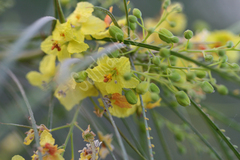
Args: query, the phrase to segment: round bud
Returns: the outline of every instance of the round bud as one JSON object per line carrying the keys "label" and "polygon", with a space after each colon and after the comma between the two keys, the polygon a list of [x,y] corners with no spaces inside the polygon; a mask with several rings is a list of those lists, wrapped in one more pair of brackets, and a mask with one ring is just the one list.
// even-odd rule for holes
{"label": "round bud", "polygon": [[152,63],[157,66],[160,66],[161,61],[159,57],[156,56],[152,58]]}
{"label": "round bud", "polygon": [[220,86],[217,86],[217,90],[219,93],[219,94],[223,95],[227,95],[228,94],[228,90],[226,86],[222,85],[218,85]]}
{"label": "round bud", "polygon": [[168,58],[170,55],[170,50],[165,48],[161,48],[159,54],[160,56],[164,58]]}
{"label": "round bud", "polygon": [[227,41],[226,46],[228,48],[232,48],[234,45],[235,44],[231,41]]}
{"label": "round bud", "polygon": [[204,71],[199,70],[195,71],[195,73],[198,78],[202,78],[206,77],[206,72]]}
{"label": "round bud", "polygon": [[119,55],[119,51],[117,50],[108,55],[110,58],[117,58]]}
{"label": "round bud", "polygon": [[169,24],[172,28],[176,26],[176,22],[172,21],[170,21]]}
{"label": "round bud", "polygon": [[186,30],[184,33],[184,37],[187,39],[191,39],[193,36],[193,32],[190,30]]}
{"label": "round bud", "polygon": [[86,80],[86,79],[88,75],[86,71],[80,71],[82,72],[74,73],[73,76],[74,80],[78,83],[80,83]]}
{"label": "round bud", "polygon": [[170,80],[172,80],[174,82],[178,82],[181,78],[181,77],[178,73],[174,72],[175,73],[171,73],[170,77],[169,75]]}
{"label": "round bud", "polygon": [[171,3],[171,1],[169,0],[165,0],[163,4],[163,8],[166,9],[167,9],[167,8]]}
{"label": "round bud", "polygon": [[213,56],[211,55],[206,55],[205,57],[205,61],[208,62],[212,62],[213,60]]}
{"label": "round bud", "polygon": [[185,138],[184,134],[182,132],[179,132],[175,133],[175,139],[178,141],[183,141]]}
{"label": "round bud", "polygon": [[225,55],[225,50],[221,49],[219,50],[218,51],[218,55],[222,57],[223,56]]}
{"label": "round bud", "polygon": [[171,101],[170,103],[170,107],[171,106],[175,108],[178,107],[179,104],[175,101]]}
{"label": "round bud", "polygon": [[174,36],[170,38],[171,42],[174,43],[178,43],[179,42],[179,38],[175,36]]}
{"label": "round bud", "polygon": [[165,71],[168,67],[168,65],[163,63],[161,63],[160,66],[161,71]]}
{"label": "round bud", "polygon": [[133,92],[135,91],[129,90],[125,92],[125,96],[128,102],[128,103],[133,105],[137,103],[138,99],[135,93]]}
{"label": "round bud", "polygon": [[220,58],[220,62],[221,61],[224,63],[228,61],[228,57],[229,56],[225,55],[224,56]]}
{"label": "round bud", "polygon": [[126,81],[130,80],[132,77],[132,73],[128,72],[123,75],[123,76]]}
{"label": "round bud", "polygon": [[137,17],[137,18],[141,18],[142,16],[142,14],[140,10],[136,8],[134,8],[133,11],[133,15]]}
{"label": "round bud", "polygon": [[182,146],[178,146],[178,150],[180,154],[186,154],[187,150],[186,147],[185,147],[181,145]]}
{"label": "round bud", "polygon": [[176,62],[177,61],[177,57],[172,55],[168,58],[170,58],[170,61]]}
{"label": "round bud", "polygon": [[176,97],[178,103],[183,106],[189,106],[190,104],[190,100],[187,94],[183,91],[177,91],[179,92],[175,93],[175,97]]}
{"label": "round bud", "polygon": [[156,93],[152,92],[154,93],[150,93],[152,94],[150,95],[153,103],[157,102],[160,98],[160,96]]}
{"label": "round bud", "polygon": [[109,28],[109,33],[111,36],[119,41],[123,41],[124,39],[124,34],[122,30],[116,26],[115,25],[111,25]]}
{"label": "round bud", "polygon": [[238,64],[234,63],[230,64],[230,67],[234,69],[239,69],[240,68]]}
{"label": "round bud", "polygon": [[139,83],[136,88],[136,92],[139,94],[143,94],[142,95],[146,93],[147,92],[149,87],[149,83],[144,81],[140,83]]}
{"label": "round bud", "polygon": [[172,33],[168,30],[164,28],[163,28],[159,30],[159,34],[158,34],[160,39],[165,42],[168,43],[172,43],[172,40],[170,38],[174,37]]}
{"label": "round bud", "polygon": [[149,34],[155,33],[154,32],[154,28],[150,28],[147,30]]}
{"label": "round bud", "polygon": [[190,73],[189,71],[186,75],[187,80],[193,80],[196,76],[195,72],[190,71]]}
{"label": "round bud", "polygon": [[201,83],[201,87],[204,92],[207,93],[213,93],[214,92],[214,88],[213,87],[209,82],[205,81]]}
{"label": "round bud", "polygon": [[137,27],[137,24],[135,23],[130,23],[129,28],[130,26],[130,29],[134,31]]}
{"label": "round bud", "polygon": [[128,16],[130,23],[136,23],[137,21],[137,17],[133,15],[130,15]]}
{"label": "round bud", "polygon": [[225,62],[226,63],[221,63],[220,68],[228,68],[228,64]]}
{"label": "round bud", "polygon": [[150,83],[149,87],[149,91],[152,92],[159,94],[160,92],[160,91],[159,87],[155,84],[154,83]]}

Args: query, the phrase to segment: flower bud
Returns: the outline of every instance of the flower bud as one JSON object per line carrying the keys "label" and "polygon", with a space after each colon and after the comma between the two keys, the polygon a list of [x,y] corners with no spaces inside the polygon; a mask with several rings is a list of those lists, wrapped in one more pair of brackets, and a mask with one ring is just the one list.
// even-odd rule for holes
{"label": "flower bud", "polygon": [[110,58],[116,58],[120,55],[118,50],[115,51],[108,55]]}
{"label": "flower bud", "polygon": [[167,8],[171,3],[171,1],[169,0],[165,0],[163,4],[163,8],[166,9],[167,9]]}
{"label": "flower bud", "polygon": [[80,83],[86,80],[86,79],[88,75],[86,71],[80,71],[82,72],[74,73],[73,76],[74,80],[78,83]]}
{"label": "flower bud", "polygon": [[174,37],[172,33],[168,30],[164,28],[163,28],[159,30],[159,34],[158,34],[160,39],[165,42],[168,43],[172,43],[172,42],[171,38]]}
{"label": "flower bud", "polygon": [[206,77],[206,72],[204,71],[199,70],[195,71],[195,73],[198,78],[202,78]]}
{"label": "flower bud", "polygon": [[186,30],[184,33],[184,37],[187,39],[191,39],[193,36],[193,32],[190,30]]}
{"label": "flower bud", "polygon": [[183,106],[189,106],[190,104],[190,100],[187,94],[183,91],[178,91],[175,95],[176,98],[178,103]]}
{"label": "flower bud", "polygon": [[167,64],[161,63],[160,66],[161,71],[165,71],[167,68],[168,67]]}
{"label": "flower bud", "polygon": [[134,31],[137,27],[137,24],[135,23],[130,23],[129,28],[130,26],[130,29]]}
{"label": "flower bud", "polygon": [[170,38],[171,42],[174,43],[178,43],[179,42],[179,38],[175,36],[174,36]]}
{"label": "flower bud", "polygon": [[183,141],[185,138],[184,134],[181,132],[177,132],[176,134],[175,132],[175,137],[177,141]]}
{"label": "flower bud", "polygon": [[160,98],[160,96],[156,93],[151,93],[151,95],[150,95],[153,103],[157,102]]}
{"label": "flower bud", "polygon": [[159,87],[155,84],[154,83],[150,83],[149,87],[149,91],[152,92],[159,94],[160,92],[160,91]]}
{"label": "flower bud", "polygon": [[201,83],[201,87],[204,92],[207,93],[213,93],[214,92],[214,88],[213,87],[209,82],[205,81]]}
{"label": "flower bud", "polygon": [[228,94],[228,90],[226,86],[222,85],[218,85],[220,86],[217,86],[217,90],[219,93],[219,94],[223,95],[227,95]]}
{"label": "flower bud", "polygon": [[139,94],[143,94],[142,95],[146,93],[148,90],[149,86],[148,82],[144,82],[146,81],[139,83],[136,88],[136,92]]}
{"label": "flower bud", "polygon": [[220,58],[220,62],[221,61],[224,63],[228,61],[228,57],[229,56],[225,55],[224,56]]}
{"label": "flower bud", "polygon": [[116,26],[115,25],[111,25],[109,28],[109,33],[111,36],[119,41],[123,41],[124,39],[124,34],[122,30]]}
{"label": "flower bud", "polygon": [[142,14],[140,10],[136,8],[134,8],[133,11],[133,15],[140,19],[142,16]]}
{"label": "flower bud", "polygon": [[172,74],[168,77],[174,82],[178,82],[181,78],[181,77],[178,73],[174,72],[175,73],[170,73]]}
{"label": "flower bud", "polygon": [[231,41],[227,41],[226,46],[228,48],[232,48],[234,45],[235,44]]}
{"label": "flower bud", "polygon": [[196,76],[195,72],[190,71],[190,73],[189,71],[186,75],[187,80],[193,80]]}
{"label": "flower bud", "polygon": [[169,22],[170,27],[174,28],[176,26],[176,22],[172,21]]}
{"label": "flower bud", "polygon": [[170,107],[171,106],[175,108],[178,107],[179,104],[175,101],[171,101],[170,103]]}
{"label": "flower bud", "polygon": [[137,21],[137,17],[133,15],[130,15],[128,16],[130,23],[136,23]]}
{"label": "flower bud", "polygon": [[132,73],[128,72],[123,75],[123,76],[126,81],[130,80],[132,77]]}
{"label": "flower bud", "polygon": [[159,54],[160,56],[164,58],[168,58],[170,55],[170,50],[165,48],[161,48]]}
{"label": "flower bud", "polygon": [[156,56],[152,58],[152,63],[157,66],[161,66],[160,65],[161,62],[159,57]]}
{"label": "flower bud", "polygon": [[150,34],[154,33],[154,28],[150,28],[146,31],[148,31],[148,34]]}
{"label": "flower bud", "polygon": [[219,50],[218,51],[218,55],[222,57],[223,56],[225,55],[225,50],[221,49]]}
{"label": "flower bud", "polygon": [[228,64],[225,62],[226,63],[221,63],[220,68],[228,68]]}
{"label": "flower bud", "polygon": [[205,61],[208,62],[212,62],[213,60],[213,56],[211,55],[206,55],[205,57]]}
{"label": "flower bud", "polygon": [[230,64],[230,67],[234,69],[239,69],[240,68],[238,64],[234,63]]}
{"label": "flower bud", "polygon": [[127,101],[130,102],[128,103],[133,105],[137,103],[138,99],[135,93],[133,92],[135,91],[129,90],[125,92],[125,96],[127,100]]}

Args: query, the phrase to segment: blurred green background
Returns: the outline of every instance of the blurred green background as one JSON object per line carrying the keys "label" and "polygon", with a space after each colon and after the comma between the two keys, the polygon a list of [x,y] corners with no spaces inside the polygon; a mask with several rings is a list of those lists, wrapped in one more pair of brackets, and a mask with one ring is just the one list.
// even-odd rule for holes
{"label": "blurred green background", "polygon": [[[28,26],[36,20],[44,16],[53,15],[53,8],[52,1],[46,0],[37,1],[27,0],[0,0],[0,5],[4,9],[0,9],[0,55],[6,53],[5,51],[11,46],[11,42]],[[193,29],[195,20],[202,20],[208,23],[211,30],[231,28],[237,35],[240,30],[238,23],[240,20],[240,1],[236,0],[227,1],[225,0],[182,0],[181,2],[184,6],[183,12],[187,15],[188,22],[187,29]],[[1,77],[0,96],[0,122],[7,123],[13,123],[29,125],[27,110],[17,87],[9,77]],[[36,58],[29,61],[22,61],[18,62],[12,71],[16,75],[23,86],[26,92],[36,118],[37,124],[47,124],[47,117],[50,94],[46,94],[39,89],[30,85],[25,78],[26,73],[32,70],[38,70],[38,65],[41,58]],[[231,142],[240,147],[239,133],[240,129],[238,125],[240,118],[239,100],[226,96],[221,96],[217,93],[208,95],[203,103],[215,110],[223,114],[230,119],[237,123],[229,122],[223,123],[218,120],[214,120],[219,127],[226,130],[226,135],[231,138]],[[14,155],[19,154],[27,159],[33,152],[33,147],[23,145],[26,129],[12,126],[0,125],[0,160],[5,160],[9,159]],[[168,146],[169,146],[173,159],[192,160],[210,159],[209,155],[205,153],[198,153],[187,140],[181,143],[186,146],[187,153],[183,155],[179,153],[174,136],[165,126],[163,132]],[[198,131],[207,136],[209,141],[216,150],[220,151],[219,143],[224,143],[223,141],[215,139],[211,130],[201,116],[196,112],[194,108],[188,107],[186,108],[179,108],[180,112],[196,127]],[[109,123],[103,118],[98,118],[92,113],[93,107],[89,100],[84,100],[84,110],[81,110],[82,115],[78,117],[78,123],[84,130],[88,124],[94,121],[98,127],[104,131],[104,133],[115,133]],[[131,6],[139,8],[142,12],[144,18],[149,17],[154,17],[159,14],[161,4],[161,0],[131,0]],[[54,99],[54,114],[53,127],[57,127],[71,122],[74,109],[68,112]],[[164,159],[164,153],[160,143],[154,143],[159,142],[156,130],[152,129],[151,133],[155,147],[155,159]],[[182,124],[182,122],[170,109],[163,107],[157,109],[163,117],[167,118],[168,120],[177,124]],[[79,155],[77,151],[82,149],[85,145],[81,136],[81,132],[75,128],[74,132],[75,148],[75,159],[78,159]],[[64,129],[58,132],[53,132],[53,136],[59,145],[63,144],[69,129]],[[92,0],[91,2],[96,5],[106,6],[111,3],[118,1],[117,4],[122,4],[122,1],[115,0]],[[137,137],[142,137],[138,133],[139,129],[135,122],[134,118],[131,117],[126,119]],[[38,53],[41,40],[38,41],[30,42],[25,49],[35,48]],[[131,141],[131,138],[121,120],[115,118],[117,124]],[[113,14],[120,17],[125,14],[121,11],[122,5],[114,5],[114,9]],[[218,82],[225,84],[232,90],[240,87],[225,81],[218,76]],[[115,148],[114,152],[117,156],[117,159],[121,159],[121,153],[118,148],[116,137],[114,136],[114,143]],[[134,159],[139,158],[135,152],[126,144],[129,155]],[[49,34],[50,23],[39,32]],[[65,156],[66,159],[70,159],[70,147],[69,144]],[[231,129],[232,125],[237,126],[238,129]],[[154,128],[150,117],[150,127]],[[109,155],[107,159],[112,159]]]}

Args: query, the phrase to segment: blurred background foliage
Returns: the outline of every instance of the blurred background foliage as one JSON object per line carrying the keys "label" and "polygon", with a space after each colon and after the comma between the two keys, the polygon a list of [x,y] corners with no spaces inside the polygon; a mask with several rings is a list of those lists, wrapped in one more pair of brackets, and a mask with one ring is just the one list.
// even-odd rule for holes
{"label": "blurred background foliage", "polygon": [[[0,0],[0,59],[5,56],[7,50],[25,28],[39,18],[44,16],[53,15],[53,6],[52,1],[46,0],[37,1],[27,0]],[[239,11],[240,1],[236,0],[227,1],[223,0],[177,0],[184,5],[183,13],[187,15],[187,29],[193,29],[200,25],[199,21],[211,30],[222,29],[231,29],[234,33],[239,34],[240,30],[240,16],[240,9]],[[173,159],[196,160],[209,159],[208,151],[198,152],[206,148],[195,135],[169,108],[163,107],[157,108],[160,114],[156,115],[160,123],[165,120],[166,126],[162,128],[163,134],[171,153]],[[41,38],[30,42],[24,50],[24,55],[32,54],[33,56],[27,60],[23,57],[18,60],[12,72],[16,75],[23,86],[32,107],[37,124],[47,124],[48,108],[51,97],[50,93],[46,95],[43,91],[30,85],[24,76],[31,70],[38,70],[40,58],[43,54],[40,49]],[[203,103],[209,108],[208,113],[214,120],[219,127],[226,130],[226,135],[231,138],[233,144],[240,146],[239,134],[240,132],[240,113],[239,104],[240,100],[227,96],[220,96],[217,92],[207,96]],[[0,122],[5,123],[13,123],[29,125],[28,114],[20,93],[15,83],[8,76],[4,77],[0,76]],[[0,160],[5,160],[10,159],[13,155],[20,154],[24,157],[29,157],[33,151],[32,146],[27,146],[23,145],[24,134],[28,129],[5,125],[0,125]],[[193,124],[201,134],[203,134],[217,151],[221,151],[219,143],[225,145],[223,141],[216,139],[212,131],[195,109],[190,107],[186,108],[180,107],[179,112]],[[94,125],[98,126],[104,133],[114,133],[110,124],[103,118],[98,118],[92,113],[93,107],[89,100],[84,100],[84,106],[78,119],[79,124],[84,130],[89,123],[96,132]],[[144,18],[151,17],[155,17],[159,15],[161,4],[161,0],[131,0],[131,8],[136,7],[142,11]],[[61,106],[57,100],[53,100],[54,106],[54,111],[53,128],[70,123],[75,110],[67,111]],[[93,4],[107,8],[113,5],[114,7],[113,13],[116,17],[120,17],[124,16],[123,4],[121,0],[89,0]],[[137,139],[141,138],[145,139],[144,132],[145,128],[141,128],[142,124],[136,124],[136,116],[125,119],[129,125]],[[74,129],[75,145],[75,157],[80,157],[77,151],[81,149],[85,146],[79,130]],[[53,132],[53,136],[59,145],[64,143],[65,138],[68,132],[68,128],[57,132]],[[75,0],[62,0],[64,7],[64,12],[67,16],[74,9],[74,5],[79,1]],[[155,159],[160,159],[164,154],[161,144],[154,143]],[[129,140],[132,139],[123,123],[120,119],[116,119],[116,123]],[[176,136],[172,133],[185,133],[185,131],[189,132],[191,136],[183,138],[183,141],[176,141]],[[219,82],[228,86],[231,91],[239,87],[226,81],[218,77]],[[113,144],[115,147],[114,153],[117,155],[117,159],[121,159],[121,152],[119,152],[116,137],[113,136],[114,140]],[[139,159],[138,155],[127,145],[125,145],[129,154],[132,159]],[[39,35],[46,36],[50,31],[50,23],[40,31]],[[156,130],[152,129],[151,134],[153,141],[159,142]],[[67,151],[65,155],[66,159],[70,159],[70,146],[68,146]],[[154,129],[154,124],[150,118],[149,124]],[[147,152],[147,145],[141,141],[142,145]],[[106,159],[112,159],[109,155]],[[149,112],[148,117],[151,117]],[[173,125],[178,123],[178,126]]]}

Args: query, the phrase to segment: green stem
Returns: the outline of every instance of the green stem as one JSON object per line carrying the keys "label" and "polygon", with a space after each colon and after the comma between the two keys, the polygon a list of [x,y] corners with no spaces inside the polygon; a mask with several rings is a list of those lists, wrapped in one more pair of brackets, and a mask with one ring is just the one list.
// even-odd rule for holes
{"label": "green stem", "polygon": [[54,128],[50,130],[51,132],[56,131],[62,129],[67,128],[71,126],[71,124],[67,124],[69,125],[66,125]]}
{"label": "green stem", "polygon": [[54,105],[53,100],[54,97],[53,96],[54,93],[51,93],[51,96],[49,101],[49,105],[48,118],[47,128],[50,129],[52,128],[53,116]]}
{"label": "green stem", "polygon": [[56,6],[55,7],[57,10],[60,22],[61,23],[65,23],[65,20],[61,5],[60,0],[55,0],[54,6],[55,4]]}
{"label": "green stem", "polygon": [[[66,147],[70,137],[73,131],[74,126],[78,116],[79,111],[81,106],[81,101],[79,105],[80,106],[78,106],[73,118],[71,124],[70,123],[70,128],[67,136],[64,143],[62,148],[65,150]],[[64,151],[62,154],[63,157],[64,153]]]}
{"label": "green stem", "polygon": [[159,138],[164,151],[166,156],[167,160],[172,160],[171,155],[166,142],[164,138],[163,134],[160,127],[157,122],[157,118],[152,109],[151,108],[150,112],[153,119],[154,124],[156,128],[157,132]]}
{"label": "green stem", "polygon": [[218,134],[226,143],[236,156],[239,160],[240,159],[240,155],[239,153],[233,145],[223,133],[216,125],[209,117],[207,114],[205,114],[203,110],[191,99],[190,98],[192,105],[193,103],[193,105],[201,114],[204,118]]}
{"label": "green stem", "polygon": [[128,38],[129,40],[130,38],[130,24],[128,16],[128,9],[126,0],[123,0],[124,3],[125,13],[127,24]]}
{"label": "green stem", "polygon": [[[57,1],[55,0],[53,0],[54,8],[54,16],[57,20],[58,16],[57,3]],[[52,31],[55,29],[56,21],[52,21],[51,30]]]}
{"label": "green stem", "polygon": [[100,93],[101,97],[101,98],[104,104],[105,108],[106,109],[112,125],[114,129],[115,133],[119,143],[120,147],[121,148],[124,160],[128,160],[127,152],[126,151],[120,135],[116,125],[108,108],[108,106],[104,100],[102,95]]}
{"label": "green stem", "polygon": [[84,131],[77,123],[73,124],[82,132],[84,132]]}
{"label": "green stem", "polygon": [[31,129],[33,127],[29,126],[23,125],[11,123],[4,123],[0,122],[0,124],[5,125],[13,126],[25,128]]}
{"label": "green stem", "polygon": [[71,139],[71,150],[72,156],[72,160],[74,160],[74,147],[73,138],[73,134],[72,132],[70,137]]}

